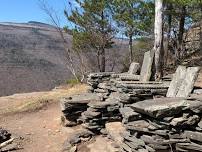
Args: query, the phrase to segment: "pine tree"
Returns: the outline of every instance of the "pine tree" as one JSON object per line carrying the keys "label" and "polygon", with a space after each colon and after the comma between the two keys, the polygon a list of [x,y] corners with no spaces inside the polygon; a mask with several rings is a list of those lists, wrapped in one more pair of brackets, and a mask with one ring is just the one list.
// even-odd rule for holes
{"label": "pine tree", "polygon": [[[167,49],[166,51],[174,54],[175,60],[175,62],[177,65],[186,54],[184,38],[185,38],[186,31],[189,27],[194,22],[200,21],[201,15],[202,5],[202,1],[200,0],[164,0],[165,6],[167,6],[166,12],[165,10],[164,13],[166,19],[167,17],[167,28],[168,26],[167,34],[168,42]],[[172,39],[172,41],[169,41],[169,39]]]}
{"label": "pine tree", "polygon": [[115,32],[115,31],[112,26],[111,20],[110,7],[110,0],[76,0],[76,2],[80,5],[80,9],[78,9],[72,10],[70,17],[65,10],[65,15],[67,16],[68,20],[72,22],[75,26],[73,30],[73,48],[78,51],[87,51],[92,50],[96,52],[97,60],[97,66],[100,72],[104,72],[106,69],[106,55],[105,53],[106,49],[111,48],[113,43],[112,39],[113,39]]}
{"label": "pine tree", "polygon": [[129,40],[129,50],[130,64],[133,60],[133,41],[134,37],[143,36],[147,34],[148,34],[148,30],[150,33],[152,28],[151,28],[153,24],[152,24],[154,16],[154,5],[152,1],[146,0],[145,1],[139,0],[113,0],[113,8],[114,18],[116,21],[119,27],[121,27],[122,30],[124,34]]}

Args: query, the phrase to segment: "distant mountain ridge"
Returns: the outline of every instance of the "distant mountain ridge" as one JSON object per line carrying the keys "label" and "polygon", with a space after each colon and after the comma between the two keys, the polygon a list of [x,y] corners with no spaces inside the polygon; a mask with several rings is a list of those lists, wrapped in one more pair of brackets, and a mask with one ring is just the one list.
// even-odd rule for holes
{"label": "distant mountain ridge", "polygon": [[[0,25],[0,96],[10,95],[16,93],[21,93],[28,92],[49,90],[63,83],[68,79],[72,78],[71,74],[68,70],[66,64],[65,51],[63,43],[56,29],[51,25],[44,23],[33,21],[26,23],[21,23],[1,22]],[[121,41],[117,39],[115,41],[120,44],[114,47],[115,52],[116,56],[108,51],[108,55],[117,58],[117,65],[119,60],[118,58],[123,57],[123,50],[120,54],[120,48],[127,49],[126,41]],[[65,34],[67,40],[67,44],[71,49],[72,36],[69,34]],[[107,62],[111,61],[110,56]],[[117,69],[117,66],[114,68]]]}
{"label": "distant mountain ridge", "polygon": [[38,28],[42,29],[46,30],[44,29],[48,30],[52,30],[50,29],[54,30],[55,28],[54,26],[49,24],[35,21],[30,21],[26,23],[21,23],[7,22],[0,22],[0,25],[3,26],[11,26],[25,28]]}
{"label": "distant mountain ridge", "polygon": [[[0,96],[9,95],[15,93],[28,92],[45,90],[49,90],[62,83],[71,77],[70,73],[66,67],[66,60],[64,56],[65,53],[61,39],[54,27],[50,25],[44,23],[34,22],[33,21],[28,23],[12,23],[8,22],[0,23]],[[68,41],[70,47],[71,45],[71,35],[66,34],[66,37]]]}

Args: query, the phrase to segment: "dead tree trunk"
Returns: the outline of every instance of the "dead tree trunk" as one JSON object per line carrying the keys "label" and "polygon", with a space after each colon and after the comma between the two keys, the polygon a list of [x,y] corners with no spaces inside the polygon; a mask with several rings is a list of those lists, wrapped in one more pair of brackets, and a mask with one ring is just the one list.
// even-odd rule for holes
{"label": "dead tree trunk", "polygon": [[160,80],[162,76],[163,72],[162,71],[162,61],[163,57],[162,59],[163,51],[163,0],[156,0],[155,3],[155,24],[154,28],[155,40],[154,45],[155,57],[154,62],[155,60],[155,80]]}

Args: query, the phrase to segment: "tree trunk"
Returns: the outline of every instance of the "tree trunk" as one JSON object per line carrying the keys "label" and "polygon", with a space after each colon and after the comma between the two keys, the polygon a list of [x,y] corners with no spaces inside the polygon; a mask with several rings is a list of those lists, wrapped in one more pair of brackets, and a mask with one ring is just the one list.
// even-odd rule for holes
{"label": "tree trunk", "polygon": [[163,0],[156,0],[155,3],[155,25],[154,29],[155,39],[154,45],[155,57],[154,62],[155,60],[155,80],[160,80],[162,76],[163,72],[162,71],[162,61],[163,57],[162,59],[163,51]]}
{"label": "tree trunk", "polygon": [[201,56],[202,54],[202,1],[200,1],[200,13],[201,11],[200,15],[201,13],[199,25],[200,27],[200,41],[199,39],[200,45],[200,49],[199,47]]}
{"label": "tree trunk", "polygon": [[199,53],[202,55],[202,26],[201,28],[202,24],[200,24],[200,40],[199,41],[200,45],[200,49],[199,47],[200,51]]}
{"label": "tree trunk", "polygon": [[[105,72],[105,37],[104,24],[102,26],[102,47],[100,51],[100,59],[101,57],[100,62],[100,72]],[[104,15],[104,11],[102,11],[101,16],[103,23],[104,21],[104,17],[105,19]]]}
{"label": "tree trunk", "polygon": [[100,53],[101,60],[99,61],[101,62],[100,65],[100,72],[105,72],[105,49],[103,47]]}
{"label": "tree trunk", "polygon": [[170,51],[169,49],[170,43],[171,32],[172,22],[172,16],[171,12],[172,8],[172,4],[170,2],[167,7],[168,13],[167,17],[168,17],[167,23],[168,21],[167,35],[167,39],[166,48],[164,49],[165,51],[165,62],[164,62],[166,66],[167,64],[167,62]]}
{"label": "tree trunk", "polygon": [[130,56],[129,54],[130,59],[130,63],[134,62],[133,61],[133,43],[132,34],[130,34],[129,37],[129,52]]}
{"label": "tree trunk", "polygon": [[176,57],[176,61],[179,61],[184,52],[183,51],[183,38],[184,30],[185,20],[186,12],[186,8],[184,5],[181,10],[181,13],[179,23],[179,31],[177,41],[177,48],[175,56]]}

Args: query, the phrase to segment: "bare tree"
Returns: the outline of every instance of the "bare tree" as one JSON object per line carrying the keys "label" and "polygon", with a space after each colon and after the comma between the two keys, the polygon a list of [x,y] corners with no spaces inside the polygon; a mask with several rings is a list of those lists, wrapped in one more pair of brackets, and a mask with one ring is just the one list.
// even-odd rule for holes
{"label": "bare tree", "polygon": [[155,52],[155,60],[154,58],[155,64],[155,80],[160,80],[162,76],[163,72],[162,74],[162,68],[163,46],[163,0],[155,0],[155,20],[154,31],[155,37],[154,48],[153,48]]}
{"label": "bare tree", "polygon": [[[77,74],[77,67],[74,66],[73,52],[71,50],[68,45],[67,41],[65,37],[65,33],[63,29],[64,28],[61,28],[60,24],[60,20],[56,12],[53,8],[49,6],[47,2],[44,0],[39,0],[39,3],[40,7],[46,14],[50,19],[55,28],[59,34],[61,38],[65,51],[66,63],[67,68],[68,68],[74,77],[78,82],[83,80],[83,73],[84,73],[81,69],[80,67],[80,69],[82,74],[82,78],[80,80]],[[83,64],[82,60],[83,60],[78,52],[77,53],[78,57],[79,55],[79,59]]]}

